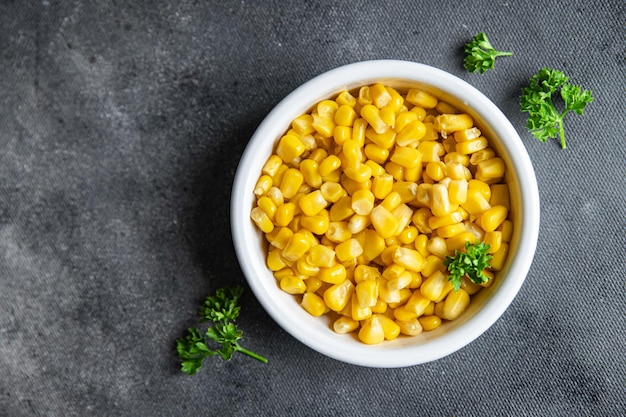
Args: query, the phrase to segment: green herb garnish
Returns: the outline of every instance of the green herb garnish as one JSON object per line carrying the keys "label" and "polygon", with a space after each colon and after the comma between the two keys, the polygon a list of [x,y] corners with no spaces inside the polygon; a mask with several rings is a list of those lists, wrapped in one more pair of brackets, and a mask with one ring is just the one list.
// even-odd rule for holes
{"label": "green herb garnish", "polygon": [[455,256],[447,256],[443,263],[447,268],[450,274],[448,278],[453,285],[456,292],[460,287],[462,278],[467,275],[471,281],[477,284],[482,284],[488,281],[489,277],[482,272],[486,269],[490,267],[489,261],[492,257],[487,252],[491,246],[483,242],[476,244],[472,244],[465,242],[465,252],[461,252],[455,249]]}
{"label": "green herb garnish", "polygon": [[465,44],[464,49],[465,54],[464,63],[464,67],[470,72],[474,73],[479,72],[482,74],[489,70],[494,68],[496,58],[502,56],[509,56],[513,55],[512,52],[499,51],[493,48],[485,33],[479,32],[473,39],[473,40]]}
{"label": "green herb garnish", "polygon": [[[238,301],[243,291],[241,287],[226,287],[217,290],[215,294],[206,298],[200,310],[201,322],[212,321],[214,326],[208,328],[204,336],[199,329],[194,327],[188,329],[187,335],[183,338],[177,340],[177,351],[181,361],[181,370],[189,375],[193,375],[201,368],[203,360],[210,356],[219,355],[225,360],[230,360],[234,352],[239,352],[267,364],[267,359],[240,346],[238,342],[244,334],[237,327],[234,322],[239,317],[240,309]],[[221,345],[221,349],[210,349],[206,343],[208,338]]]}
{"label": "green herb garnish", "polygon": [[[563,119],[568,112],[573,111],[581,116],[587,104],[593,101],[592,91],[588,90],[582,90],[580,86],[575,86],[568,83],[568,77],[561,71],[545,67],[537,72],[530,80],[530,85],[522,89],[520,100],[520,108],[522,112],[528,112],[526,127],[534,137],[542,142],[546,142],[548,138],[560,139],[561,148],[566,149],[565,135]],[[563,111],[559,112],[552,101],[553,94],[559,91],[564,104]]]}

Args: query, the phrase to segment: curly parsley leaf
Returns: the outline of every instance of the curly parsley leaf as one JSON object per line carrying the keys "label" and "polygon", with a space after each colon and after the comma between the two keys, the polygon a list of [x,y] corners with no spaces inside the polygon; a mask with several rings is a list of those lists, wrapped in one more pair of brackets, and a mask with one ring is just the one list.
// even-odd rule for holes
{"label": "curly parsley leaf", "polygon": [[[243,333],[234,322],[239,316],[240,308],[237,303],[243,291],[242,287],[225,287],[217,290],[215,295],[207,297],[200,311],[201,321],[213,321],[213,326],[209,327],[204,335],[195,327],[189,328],[186,336],[177,340],[177,350],[181,363],[181,370],[189,375],[195,374],[201,367],[204,360],[210,356],[219,355],[225,360],[230,360],[236,351],[267,364],[266,358],[242,347],[238,341],[243,338]],[[209,340],[222,346],[218,349],[210,349],[207,344]]]}
{"label": "curly parsley leaf", "polygon": [[490,262],[491,256],[488,252],[490,246],[483,242],[476,244],[472,244],[465,242],[465,252],[461,252],[455,249],[455,256],[447,256],[443,263],[447,268],[450,273],[448,279],[453,285],[456,292],[461,287],[461,279],[467,275],[471,281],[477,284],[482,284],[488,281],[489,277],[484,274],[484,270],[490,267]]}
{"label": "curly parsley leaf", "polygon": [[[561,148],[566,149],[564,122],[565,115],[572,111],[582,116],[587,105],[593,101],[593,96],[591,90],[584,90],[580,87],[568,83],[568,77],[561,71],[546,67],[541,69],[530,79],[529,86],[523,88],[520,98],[520,108],[522,112],[528,113],[526,127],[533,136],[541,142],[545,142],[551,138],[560,140]],[[552,97],[558,92],[564,103],[562,111],[557,110]]]}
{"label": "curly parsley leaf", "polygon": [[465,54],[464,61],[464,67],[470,72],[474,73],[479,72],[482,74],[489,70],[494,68],[496,57],[509,56],[513,55],[512,52],[500,51],[496,50],[492,45],[484,32],[480,32],[469,42],[465,44],[464,49]]}

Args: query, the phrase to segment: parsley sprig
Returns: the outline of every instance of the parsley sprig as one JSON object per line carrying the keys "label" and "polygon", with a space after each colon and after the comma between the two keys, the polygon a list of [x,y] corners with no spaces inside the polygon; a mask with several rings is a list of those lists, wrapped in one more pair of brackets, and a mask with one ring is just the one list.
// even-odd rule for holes
{"label": "parsley sprig", "polygon": [[[566,149],[564,125],[563,121],[566,114],[572,111],[582,116],[586,105],[593,101],[592,92],[568,83],[568,77],[561,71],[545,67],[531,77],[529,86],[523,88],[520,98],[520,108],[522,112],[528,112],[526,127],[534,137],[542,142],[546,142],[548,138],[560,139],[561,148]],[[564,104],[563,110],[559,112],[553,102],[553,96],[558,90]]]}
{"label": "parsley sprig", "polygon": [[447,268],[450,274],[448,278],[457,292],[461,285],[461,280],[466,274],[471,281],[477,284],[482,284],[488,281],[489,277],[484,274],[484,270],[490,267],[490,263],[491,255],[487,253],[490,246],[484,242],[473,244],[465,242],[465,252],[461,252],[455,249],[455,256],[447,256],[443,263]]}
{"label": "parsley sprig", "polygon": [[[200,310],[201,321],[205,322],[209,321],[213,322],[213,326],[209,327],[204,335],[198,328],[194,327],[189,328],[186,337],[177,340],[177,351],[181,361],[181,370],[189,375],[193,375],[201,368],[203,360],[208,357],[218,355],[229,361],[235,352],[239,352],[265,363],[268,363],[266,358],[240,346],[238,342],[243,336],[243,332],[239,330],[234,322],[239,316],[241,307],[237,303],[243,291],[242,287],[225,287],[217,290],[215,295],[207,296]],[[220,349],[210,349],[207,344],[207,338],[221,345]]]}
{"label": "parsley sprig", "polygon": [[484,32],[480,32],[469,42],[465,44],[464,49],[465,54],[464,61],[464,67],[470,72],[474,73],[479,72],[482,74],[489,70],[494,68],[496,57],[509,56],[513,55],[512,52],[500,51],[496,50],[492,45]]}

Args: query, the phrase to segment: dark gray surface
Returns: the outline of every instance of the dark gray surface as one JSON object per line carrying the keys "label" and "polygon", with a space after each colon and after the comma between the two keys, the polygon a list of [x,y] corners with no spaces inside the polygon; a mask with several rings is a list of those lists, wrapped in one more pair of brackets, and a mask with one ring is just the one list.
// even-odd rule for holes
{"label": "dark gray surface", "polygon": [[[251,415],[338,416],[369,415],[477,416],[625,416],[626,159],[624,131],[626,9],[624,1],[504,2],[333,2],[257,1],[60,2],[52,1],[0,3],[0,416],[247,416]],[[480,89],[504,111],[521,135],[537,172],[543,214],[537,253],[528,278],[511,307],[494,326],[465,349],[431,364],[390,370],[355,367],[323,357],[285,334],[266,314],[248,289],[243,296],[244,345],[270,358],[267,366],[239,355],[229,362],[213,359],[192,379],[180,373],[173,343],[195,319],[203,296],[226,283],[245,284],[232,247],[228,220],[230,188],[239,157],[258,123],[282,97],[311,77],[342,64],[374,58],[393,58],[421,62],[449,71]],[[570,115],[566,122],[569,149],[561,150],[556,142],[540,143],[527,134],[517,100],[522,86],[543,65],[562,69],[575,84],[594,90],[595,100],[583,116]],[[486,31],[495,46],[515,53],[484,75],[468,74],[462,67],[462,45],[479,31]]]}

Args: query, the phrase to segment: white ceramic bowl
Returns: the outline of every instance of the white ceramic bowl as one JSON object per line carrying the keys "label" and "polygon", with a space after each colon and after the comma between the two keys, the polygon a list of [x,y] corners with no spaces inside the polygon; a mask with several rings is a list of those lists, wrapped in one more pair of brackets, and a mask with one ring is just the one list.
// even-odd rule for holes
{"label": "white ceramic bowl", "polygon": [[[356,365],[385,368],[409,366],[436,360],[452,353],[473,341],[490,327],[503,313],[517,294],[530,268],[538,239],[539,217],[539,197],[534,171],[527,153],[515,129],[501,111],[484,95],[463,80],[436,68],[412,62],[384,60],[355,63],[334,69],[320,75],[302,85],[282,100],[265,118],[252,137],[243,154],[235,176],[231,202],[231,221],[233,240],[240,265],[253,292],[266,311],[284,330],[309,347],[331,358]],[[505,160],[511,201],[511,216],[515,226],[508,258],[495,283],[474,296],[467,311],[456,320],[442,324],[439,328],[413,337],[402,337],[376,345],[364,345],[352,335],[338,335],[332,329],[330,320],[323,317],[312,317],[301,307],[295,297],[282,291],[264,262],[266,257],[262,235],[250,219],[250,213],[255,199],[253,191],[263,165],[294,118],[308,111],[322,99],[329,98],[343,90],[349,90],[377,82],[399,88],[418,87],[434,94],[472,116],[476,124],[490,141],[490,145]]]}

